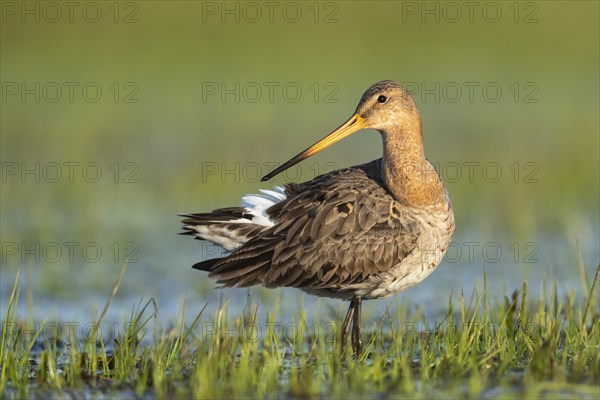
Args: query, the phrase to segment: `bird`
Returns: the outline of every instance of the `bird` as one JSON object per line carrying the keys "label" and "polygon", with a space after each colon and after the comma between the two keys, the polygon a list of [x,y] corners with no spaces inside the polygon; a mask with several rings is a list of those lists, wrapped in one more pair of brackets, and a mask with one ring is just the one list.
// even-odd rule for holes
{"label": "bird", "polygon": [[450,197],[441,177],[424,155],[421,120],[416,103],[407,89],[395,81],[383,80],[369,87],[363,94],[353,115],[339,127],[262,178],[266,181],[338,141],[358,131],[373,129],[380,133],[383,145],[383,157],[370,162],[329,172],[302,183],[290,183],[270,189],[261,189],[259,194],[242,196],[241,207],[220,208],[208,213],[181,214],[184,234],[215,243],[227,251],[223,257],[197,262],[192,268],[204,271],[222,287],[246,287],[262,285],[268,288],[285,287],[296,288],[313,295],[350,301],[341,329],[341,349],[346,350],[351,325],[351,343],[355,359],[362,356],[361,317],[362,301],[389,297],[419,283],[437,268],[450,244],[455,228],[455,221]]}

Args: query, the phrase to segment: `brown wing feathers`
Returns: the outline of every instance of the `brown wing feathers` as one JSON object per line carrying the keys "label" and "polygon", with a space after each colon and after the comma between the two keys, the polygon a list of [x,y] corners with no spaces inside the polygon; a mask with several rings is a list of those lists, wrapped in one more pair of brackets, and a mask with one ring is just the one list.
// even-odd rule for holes
{"label": "brown wing feathers", "polygon": [[[379,176],[380,159],[368,164],[338,171],[317,178],[305,184],[294,184],[286,187],[287,198],[268,209],[269,217],[276,222],[274,226],[262,230],[241,247],[233,251],[229,256],[196,264],[194,268],[210,271],[209,275],[225,286],[247,286],[262,284],[268,287],[287,286],[316,289],[324,288],[334,290],[341,286],[361,282],[369,276],[388,270],[412,251],[419,235],[417,225],[409,220],[398,218],[398,205],[375,177]],[[242,208],[216,210],[225,219],[225,215],[246,218]],[[208,214],[188,215],[195,220],[209,220]]]}

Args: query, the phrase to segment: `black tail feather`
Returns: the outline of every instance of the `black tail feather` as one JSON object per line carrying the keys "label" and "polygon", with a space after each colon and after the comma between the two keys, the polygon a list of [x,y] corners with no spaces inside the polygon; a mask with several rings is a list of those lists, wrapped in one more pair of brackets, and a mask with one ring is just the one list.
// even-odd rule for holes
{"label": "black tail feather", "polygon": [[243,218],[251,221],[253,217],[245,208],[237,207],[216,209],[209,213],[178,214],[178,216],[185,218],[181,222],[185,225],[202,225],[219,222],[227,222],[229,221]]}
{"label": "black tail feather", "polygon": [[213,258],[215,259],[211,259],[196,263],[191,267],[194,269],[210,272],[214,268],[215,264],[221,260],[220,258]]}

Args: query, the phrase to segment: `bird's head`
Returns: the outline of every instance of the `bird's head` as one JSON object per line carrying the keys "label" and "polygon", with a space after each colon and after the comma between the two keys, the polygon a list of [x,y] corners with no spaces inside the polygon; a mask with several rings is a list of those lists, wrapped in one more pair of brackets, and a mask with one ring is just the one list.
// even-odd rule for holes
{"label": "bird's head", "polygon": [[411,95],[402,85],[390,80],[385,80],[372,85],[362,96],[355,113],[345,122],[331,133],[268,174],[260,180],[265,181],[324,149],[343,138],[363,129],[375,129],[384,134],[399,129],[403,129],[403,125],[412,125],[417,124],[420,128],[420,120],[416,105]]}

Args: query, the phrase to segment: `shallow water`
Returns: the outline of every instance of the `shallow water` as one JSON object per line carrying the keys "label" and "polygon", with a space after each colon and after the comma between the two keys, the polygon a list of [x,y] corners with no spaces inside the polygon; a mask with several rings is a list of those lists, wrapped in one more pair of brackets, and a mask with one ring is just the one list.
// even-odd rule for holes
{"label": "shallow water", "polygon": [[[380,318],[388,307],[399,302],[415,309],[422,308],[425,317],[432,319],[440,318],[447,309],[448,300],[451,295],[456,299],[463,294],[468,302],[475,290],[482,294],[485,275],[489,301],[501,301],[504,296],[522,288],[523,280],[528,281],[528,295],[532,298],[543,295],[544,282],[548,290],[556,278],[558,295],[574,292],[579,298],[583,297],[578,267],[577,241],[565,235],[551,235],[539,240],[512,241],[508,239],[483,240],[458,232],[444,260],[434,273],[424,281],[392,298],[365,302],[364,313],[366,319]],[[189,266],[204,256],[213,257],[221,253],[204,242],[194,241],[187,237],[170,235],[157,242],[139,242],[138,261],[129,264],[122,284],[104,320],[119,323],[131,313],[133,307],[150,299],[154,299],[158,308],[158,320],[163,326],[176,320],[184,300],[187,308],[186,316],[191,319],[208,303],[206,316],[211,319],[215,310],[224,302],[228,303],[230,315],[239,315],[247,304],[260,304],[259,310],[280,303],[279,316],[284,319],[306,308],[311,314],[326,311],[329,318],[342,317],[347,304],[339,300],[316,298],[294,289],[279,289],[271,290],[258,287],[247,289],[215,289],[214,284],[203,272],[192,270]],[[58,264],[12,263],[8,269],[5,264],[0,270],[0,312],[4,315],[17,270],[15,264],[19,264],[20,272],[19,285],[20,289],[19,316],[26,321],[69,321],[83,326],[102,310],[122,266],[116,263],[105,264],[101,263],[74,265],[68,263]],[[597,227],[578,240],[587,277],[590,281],[600,256],[598,247],[599,235]]]}
{"label": "shallow water", "polygon": [[[270,326],[266,311],[275,313],[273,331],[287,344],[306,335],[332,341],[338,340],[339,327],[347,306],[345,302],[306,295],[296,289],[215,289],[204,273],[189,268],[202,251],[209,252],[201,242],[174,235],[158,245],[140,246],[139,262],[130,264],[123,281],[96,335],[92,337],[94,321],[100,313],[118,276],[120,266],[78,265],[75,277],[65,265],[57,281],[49,285],[43,279],[49,275],[35,270],[44,266],[31,264],[23,266],[19,280],[20,294],[18,318],[26,328],[25,334],[31,337],[41,328],[42,332],[31,353],[31,392],[46,397],[76,398],[135,397],[135,391],[128,386],[113,388],[108,381],[58,392],[48,391],[38,386],[35,379],[41,351],[55,338],[59,338],[56,345],[64,365],[57,366],[59,374],[68,364],[68,343],[102,339],[110,356],[115,340],[125,333],[129,316],[150,299],[154,299],[158,310],[156,315],[143,330],[142,346],[152,344],[156,334],[176,324],[185,300],[185,320],[189,325],[205,305],[205,311],[195,331],[195,337],[203,341],[210,341],[215,330],[215,314],[226,302],[228,313],[224,318],[226,335],[240,335],[235,320],[241,315],[247,317],[257,313],[251,330],[244,330],[247,340],[257,340],[259,348]],[[528,294],[530,301],[547,293],[551,296],[554,279],[559,297],[574,292],[580,300],[586,295],[582,292],[577,265],[577,248],[564,237],[556,235],[544,238],[539,244],[539,251],[524,261],[514,262],[513,254],[501,256],[495,263],[492,255],[475,251],[459,257],[452,253],[430,277],[418,285],[390,299],[364,302],[363,318],[365,335],[378,328],[388,315],[404,334],[433,334],[435,329],[444,326],[450,296],[457,305],[463,292],[468,305],[474,292],[483,293],[484,273],[487,284],[488,301],[494,304],[521,287],[525,278],[528,282]],[[470,395],[469,379],[458,379],[423,382],[417,377],[414,382],[420,397],[426,398]],[[506,375],[514,374],[513,386],[488,380],[480,397],[489,399],[508,396],[520,396],[532,389],[523,385],[522,370],[506,371]],[[588,385],[550,385],[535,389],[542,398],[595,398]],[[598,259],[598,248],[593,245],[599,239],[597,230],[579,242],[588,280],[596,270],[590,260]],[[302,356],[286,350],[279,378],[286,385],[294,365],[307,362]],[[2,267],[0,274],[2,285],[2,312],[4,316],[15,272]],[[420,308],[423,312],[418,321],[401,321],[407,314],[412,315]],[[461,250],[460,244],[476,242],[459,234],[455,238],[456,248]],[[486,248],[508,249],[511,244],[497,240]],[[17,389],[9,384],[5,392],[7,398],[19,396]],[[462,249],[483,249],[485,243],[480,245],[470,244]],[[144,319],[152,316],[154,308],[151,304],[144,314]],[[390,393],[370,393],[368,397],[386,397]],[[143,396],[151,399],[156,394],[150,388]],[[304,313],[306,317],[305,325],[298,323]],[[311,350],[308,342],[304,351]],[[418,354],[413,363],[419,364]],[[177,256],[171,257],[174,248]]]}

